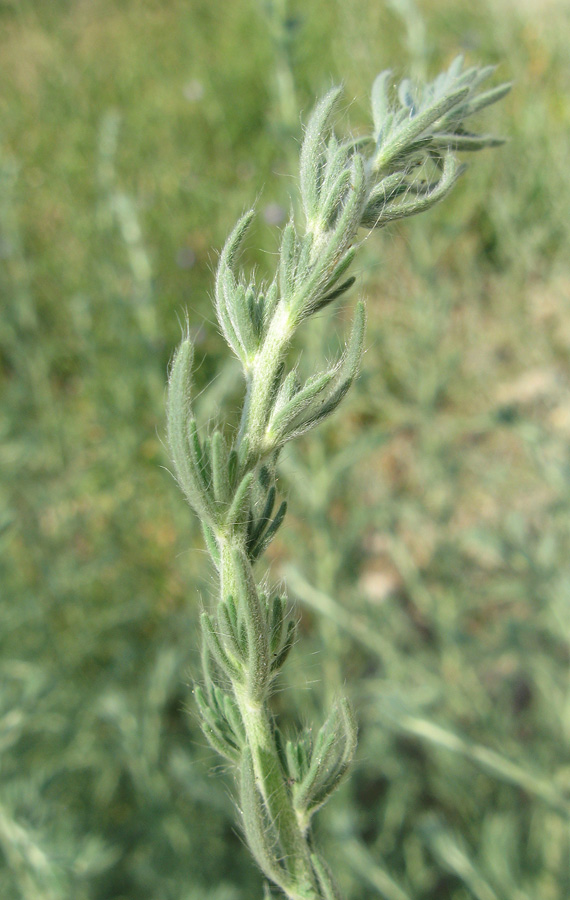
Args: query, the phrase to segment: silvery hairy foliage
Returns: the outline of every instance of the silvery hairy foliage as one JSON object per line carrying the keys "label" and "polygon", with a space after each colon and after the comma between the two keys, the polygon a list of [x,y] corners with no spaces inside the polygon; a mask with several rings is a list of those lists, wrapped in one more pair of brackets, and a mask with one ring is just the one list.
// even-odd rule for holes
{"label": "silvery hairy foliage", "polygon": [[357,728],[347,699],[339,699],[322,726],[285,740],[267,705],[272,686],[295,640],[295,622],[285,597],[270,590],[255,566],[284,519],[287,504],[277,502],[277,462],[285,443],[313,429],[336,410],[357,375],[362,356],[365,325],[364,303],[358,302],[346,347],[335,363],[302,379],[298,364],[288,364],[291,342],[300,324],[346,293],[356,279],[347,273],[359,246],[359,232],[429,209],[446,195],[463,171],[454,153],[496,146],[501,140],[466,129],[468,118],[506,95],[508,83],[481,92],[480,88],[495,68],[465,68],[458,57],[445,72],[420,90],[404,79],[394,96],[390,71],[378,75],[372,90],[373,133],[357,140],[337,137],[332,122],[341,96],[340,88],[332,88],[317,105],[307,125],[300,155],[300,196],[304,220],[300,224],[293,215],[282,232],[277,270],[270,284],[258,285],[238,268],[237,259],[254,212],[248,212],[239,220],[220,255],[215,290],[217,317],[225,339],[243,367],[245,391],[239,429],[231,436],[220,426],[204,432],[192,412],[192,342],[186,334],[171,365],[168,400],[168,441],[177,480],[201,522],[205,540],[219,577],[219,600],[216,611],[202,614],[203,683],[194,690],[205,736],[235,770],[244,836],[264,875],[291,900],[338,900],[341,896],[327,865],[316,850],[311,834],[311,818],[337,787],[348,768],[356,748]]}

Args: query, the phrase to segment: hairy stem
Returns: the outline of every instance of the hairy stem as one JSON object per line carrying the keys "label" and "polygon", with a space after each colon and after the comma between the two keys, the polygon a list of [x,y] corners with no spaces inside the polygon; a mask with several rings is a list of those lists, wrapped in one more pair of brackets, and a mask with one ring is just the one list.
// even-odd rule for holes
{"label": "hairy stem", "polygon": [[263,437],[271,407],[271,396],[284,355],[294,332],[294,328],[289,311],[284,304],[280,304],[275,311],[262,347],[256,356],[250,373],[247,394],[242,413],[237,445],[239,449],[243,447],[244,440],[247,436],[247,458],[242,462],[245,472],[262,454]]}
{"label": "hairy stem", "polygon": [[[246,683],[232,682],[232,688],[244,726],[247,745],[251,754],[257,789],[262,798],[268,818],[278,834],[284,863],[292,884],[296,885],[294,892],[287,879],[281,886],[292,900],[320,900],[320,894],[317,889],[310,859],[310,852],[304,832],[300,826],[276,747],[271,715],[267,707],[266,692],[259,691],[259,682],[268,666],[261,648],[263,642],[256,641],[251,648],[250,665],[255,677],[247,679]],[[259,605],[252,568],[243,549],[228,541],[221,541],[220,583],[222,598],[229,596],[243,596],[243,583],[247,584],[256,596],[250,599],[248,614],[251,618],[256,615],[252,608]]]}

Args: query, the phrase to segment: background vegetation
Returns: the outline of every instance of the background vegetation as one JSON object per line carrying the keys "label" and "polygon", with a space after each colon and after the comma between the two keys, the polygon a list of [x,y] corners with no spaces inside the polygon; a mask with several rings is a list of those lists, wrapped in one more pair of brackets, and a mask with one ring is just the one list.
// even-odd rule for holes
{"label": "background vegetation", "polygon": [[[272,554],[272,568],[300,602],[301,632],[280,695],[284,716],[317,719],[325,696],[343,685],[357,707],[362,736],[353,775],[321,817],[320,838],[350,900],[565,900],[570,894],[570,249],[569,245],[570,11],[555,0],[466,4],[443,0],[265,2],[206,0],[3,0],[0,4],[0,381],[3,399],[0,411],[0,894],[7,900],[248,900],[262,897],[261,880],[239,836],[229,782],[199,732],[189,686],[197,664],[197,615],[214,588],[195,520],[164,467],[164,375],[188,308],[200,362],[202,415],[214,419],[237,387],[236,370],[212,321],[211,292],[216,253],[233,222],[255,196],[261,211],[249,258],[269,272],[290,193],[301,123],[319,92],[344,79],[352,123],[364,122],[371,79],[383,68],[433,74],[462,49],[473,63],[501,62],[500,77],[515,80],[515,91],[485,122],[511,139],[505,148],[482,155],[437,212],[372,236],[361,260],[359,291],[368,297],[370,321],[363,375],[342,414],[284,458],[282,485],[292,511]],[[323,334],[305,352],[327,354],[341,309],[323,320]]]}

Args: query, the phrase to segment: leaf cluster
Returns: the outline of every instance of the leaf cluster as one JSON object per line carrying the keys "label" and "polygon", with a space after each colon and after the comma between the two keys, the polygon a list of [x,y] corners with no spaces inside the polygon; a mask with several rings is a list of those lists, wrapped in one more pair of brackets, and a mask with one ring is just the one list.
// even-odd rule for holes
{"label": "leaf cluster", "polygon": [[[465,169],[457,163],[453,152],[479,150],[504,144],[503,139],[487,134],[480,135],[466,128],[465,120],[503,98],[510,91],[511,83],[505,83],[479,93],[479,88],[496,70],[495,66],[463,68],[463,56],[457,56],[446,71],[418,90],[407,77],[400,82],[394,103],[390,92],[392,72],[388,69],[377,76],[372,89],[373,134],[370,140],[373,148],[369,164],[374,173],[382,175],[369,199],[365,215],[365,224],[373,228],[429,208],[445,196]],[[436,177],[423,176],[428,162]]]}

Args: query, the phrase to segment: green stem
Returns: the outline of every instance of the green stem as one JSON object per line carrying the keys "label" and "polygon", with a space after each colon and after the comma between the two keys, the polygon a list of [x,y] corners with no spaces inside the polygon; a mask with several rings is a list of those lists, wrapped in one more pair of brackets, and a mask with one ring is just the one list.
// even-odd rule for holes
{"label": "green stem", "polygon": [[256,464],[262,452],[263,437],[271,409],[272,390],[287,347],[294,332],[294,325],[286,305],[281,301],[277,306],[262,346],[255,359],[252,366],[246,399],[244,404],[237,443],[238,451],[243,445],[244,438],[247,437],[247,458],[242,462],[244,472]]}
{"label": "green stem", "polygon": [[[222,598],[233,595],[248,623],[249,643],[252,650],[246,682],[233,683],[233,692],[240,711],[246,735],[246,743],[251,753],[256,784],[264,803],[268,817],[275,824],[279,837],[283,856],[292,882],[295,886],[294,892],[283,886],[291,900],[321,900],[321,895],[317,887],[310,857],[310,848],[298,820],[276,748],[271,717],[266,700],[268,685],[266,658],[263,638],[253,640],[254,636],[262,627],[260,620],[263,613],[253,578],[252,568],[244,551],[227,541],[222,541],[220,571]],[[248,594],[255,593],[254,597],[244,597],[244,585],[248,586]]]}
{"label": "green stem", "polygon": [[316,887],[310,857],[310,849],[298,821],[281,767],[274,740],[270,716],[265,704],[255,705],[239,686],[234,692],[244,724],[247,744],[252,755],[256,784],[262,796],[270,820],[275,823],[286,864],[295,887],[294,892],[289,888],[287,892],[291,900],[320,900],[320,893]]}

